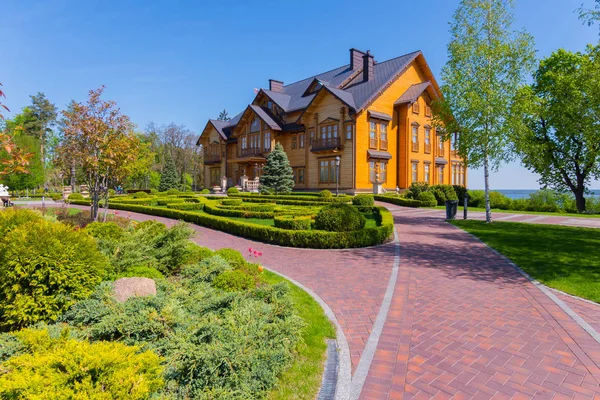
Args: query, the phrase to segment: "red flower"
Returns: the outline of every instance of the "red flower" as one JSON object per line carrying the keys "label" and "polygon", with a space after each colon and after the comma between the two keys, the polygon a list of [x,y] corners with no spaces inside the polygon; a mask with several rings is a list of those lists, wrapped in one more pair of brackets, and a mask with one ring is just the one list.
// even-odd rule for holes
{"label": "red flower", "polygon": [[248,248],[248,250],[251,254],[253,250],[252,248]]}
{"label": "red flower", "polygon": [[258,256],[262,256],[262,252],[258,252]]}

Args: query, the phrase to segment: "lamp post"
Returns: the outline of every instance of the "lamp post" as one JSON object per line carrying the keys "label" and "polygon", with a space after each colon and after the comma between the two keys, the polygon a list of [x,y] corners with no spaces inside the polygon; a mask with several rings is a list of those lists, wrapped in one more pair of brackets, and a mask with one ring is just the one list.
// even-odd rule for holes
{"label": "lamp post", "polygon": [[336,197],[339,196],[339,170],[340,160],[341,160],[339,156],[336,156],[335,160],[336,168]]}

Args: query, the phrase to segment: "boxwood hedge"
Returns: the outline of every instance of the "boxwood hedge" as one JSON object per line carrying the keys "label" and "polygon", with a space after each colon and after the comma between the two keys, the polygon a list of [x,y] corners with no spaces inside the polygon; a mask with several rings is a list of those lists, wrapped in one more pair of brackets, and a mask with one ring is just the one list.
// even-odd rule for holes
{"label": "boxwood hedge", "polygon": [[380,195],[374,195],[374,199],[378,201],[385,202],[401,206],[407,207],[411,207],[416,208],[424,206],[422,202],[418,200],[404,198],[400,197],[396,197]]}

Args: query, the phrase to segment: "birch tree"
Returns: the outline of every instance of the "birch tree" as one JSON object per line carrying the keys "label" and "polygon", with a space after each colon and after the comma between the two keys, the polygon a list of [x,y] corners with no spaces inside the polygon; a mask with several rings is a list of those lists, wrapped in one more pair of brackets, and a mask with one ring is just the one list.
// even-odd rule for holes
{"label": "birch tree", "polygon": [[502,163],[511,159],[508,117],[518,89],[524,81],[527,74],[533,67],[535,56],[533,37],[524,31],[512,30],[514,0],[461,0],[451,23],[451,40],[448,46],[448,60],[442,71],[442,99],[434,103],[434,124],[442,129],[444,140],[450,140],[454,133],[458,133],[457,148],[459,155],[464,158],[470,167],[478,168],[483,167],[485,187],[486,221],[491,223],[490,197],[490,172],[496,171]]}

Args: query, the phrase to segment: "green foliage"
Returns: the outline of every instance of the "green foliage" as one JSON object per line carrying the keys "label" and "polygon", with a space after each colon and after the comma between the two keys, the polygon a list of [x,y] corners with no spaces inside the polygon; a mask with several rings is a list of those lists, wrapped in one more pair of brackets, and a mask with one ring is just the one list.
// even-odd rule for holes
{"label": "green foliage", "polygon": [[138,192],[133,193],[133,197],[137,199],[140,198],[145,198],[149,197],[149,194],[145,192],[141,191],[136,191]]}
{"label": "green foliage", "polygon": [[319,195],[317,196],[324,198],[331,198],[332,196],[332,192],[328,190],[323,190],[317,194]]}
{"label": "green foliage", "polygon": [[240,192],[236,187],[231,187],[227,189],[227,193],[228,195],[231,194],[236,194]]}
{"label": "green foliage", "polygon": [[459,206],[463,206],[464,204],[464,198],[467,191],[466,187],[459,185],[453,185],[454,190],[456,195],[459,202]]}
{"label": "green foliage", "polygon": [[438,205],[444,205],[446,200],[458,200],[456,193],[452,185],[438,184],[439,185],[434,185],[429,188],[429,191],[434,194]]}
{"label": "green foliage", "polygon": [[40,155],[40,141],[38,137],[32,137],[19,131],[13,133],[14,135],[12,139],[16,147],[33,155],[32,156],[27,166],[27,173],[11,173],[3,178],[3,183],[8,186],[13,190],[30,189],[30,190],[43,184],[45,179],[44,176],[44,166],[41,153]]}
{"label": "green foliage", "polygon": [[312,221],[313,221],[311,216],[301,216],[285,215],[280,216],[274,216],[274,226],[282,229],[297,230],[307,230],[311,229]]}
{"label": "green foliage", "polygon": [[35,222],[39,221],[43,219],[43,215],[38,211],[31,210],[25,209],[13,208],[9,208],[0,212],[0,238],[4,238],[8,232],[15,228],[27,223]]}
{"label": "green foliage", "polygon": [[67,198],[70,200],[83,200],[84,198],[82,194],[78,193],[70,193]]}
{"label": "green foliage", "polygon": [[116,279],[124,277],[144,277],[154,279],[165,279],[164,275],[154,267],[146,266],[133,266],[118,274],[115,278]]}
{"label": "green foliage", "polygon": [[242,203],[242,199],[223,199],[221,202],[222,205],[239,205]]}
{"label": "green foliage", "polygon": [[13,334],[23,347],[23,354],[14,356],[2,364],[2,372],[0,376],[0,397],[10,399],[34,398],[39,399],[49,398],[138,399],[146,399],[152,393],[160,389],[163,385],[161,359],[151,351],[141,352],[139,348],[116,343],[103,342],[93,343],[69,339],[67,330],[58,338],[51,337],[47,330],[35,330],[27,329]]}
{"label": "green foliage", "polygon": [[[492,208],[501,209],[505,210],[510,209],[511,203],[511,199],[499,192],[495,191],[492,191],[489,193],[490,197],[490,207]],[[481,190],[469,190],[469,206],[476,207],[485,208],[485,192]]]}
{"label": "green foliage", "polygon": [[156,202],[159,205],[163,205],[180,203],[184,203],[185,201],[185,199],[181,198],[159,198],[161,199],[157,199]]}
{"label": "green foliage", "polygon": [[210,190],[206,188],[204,189],[202,189],[200,193],[203,194],[210,194]]}
{"label": "green foliage", "polygon": [[204,260],[213,257],[214,253],[210,248],[203,247],[189,241],[187,248],[187,253],[182,263],[184,265],[195,263],[198,263]]}
{"label": "green foliage", "polygon": [[217,276],[213,282],[213,285],[218,288],[227,292],[235,292],[247,290],[254,286],[254,281],[253,277],[246,273],[242,271],[238,270],[229,270],[231,271],[226,271]]}
{"label": "green foliage", "polygon": [[417,200],[421,202],[423,207],[435,207],[438,203],[436,197],[433,192],[428,191],[424,191],[426,192],[421,192],[418,196]]}
{"label": "green foliage", "polygon": [[561,191],[569,190],[574,194],[579,212],[584,212],[586,208],[585,192],[593,180],[600,178],[600,115],[597,111],[600,107],[600,94],[597,79],[600,74],[600,44],[593,47],[589,46],[584,53],[574,53],[561,49],[541,61],[532,85],[523,87],[513,108],[513,116],[511,122],[515,132],[513,136],[514,147],[524,165],[541,176],[540,183],[544,186],[549,186]]}
{"label": "green foliage", "polygon": [[165,163],[162,175],[161,174],[160,183],[158,189],[161,193],[172,189],[176,190],[179,186],[179,179],[174,161],[168,153],[165,158]]}
{"label": "green foliage", "polygon": [[408,207],[412,207],[416,208],[421,207],[424,205],[418,200],[405,198],[401,197],[393,196],[379,195],[375,195],[374,198],[378,201],[385,202],[401,206]]}
{"label": "green foliage", "polygon": [[179,195],[180,191],[176,188],[171,188],[173,189],[168,189],[166,192],[167,195]]}
{"label": "green foliage", "polygon": [[429,190],[429,184],[424,182],[412,182],[410,186],[407,194],[407,198],[416,199],[418,199],[419,195],[423,192],[425,192]]}
{"label": "green foliage", "polygon": [[219,256],[229,263],[233,268],[239,268],[243,267],[246,263],[245,258],[241,254],[241,253],[236,250],[229,248],[223,248],[216,251],[215,255]]}
{"label": "green foliage", "polygon": [[287,156],[281,144],[277,143],[272,151],[267,157],[266,163],[261,176],[260,177],[260,188],[261,192],[264,190],[272,191],[276,194],[291,192],[294,186],[293,171],[291,167]]}
{"label": "green foliage", "polygon": [[359,194],[352,198],[352,204],[356,206],[374,206],[374,199],[373,195],[363,194]]}
{"label": "green foliage", "polygon": [[165,205],[167,206],[167,208],[182,210],[194,210],[198,211],[203,209],[204,207],[204,203],[169,203]]}
{"label": "green foliage", "polygon": [[9,329],[19,328],[41,321],[53,321],[76,301],[87,296],[105,273],[106,260],[99,252],[93,239],[84,232],[75,231],[65,224],[41,220],[18,226],[3,236],[0,242],[0,322],[0,328]]}
{"label": "green foliage", "polygon": [[364,228],[366,221],[364,216],[355,207],[342,203],[336,203],[323,207],[315,217],[315,229],[337,232],[343,232],[359,230]]}
{"label": "green foliage", "polygon": [[123,237],[125,233],[123,229],[118,225],[114,222],[92,222],[85,227],[85,232],[98,239],[110,240],[114,240],[118,241]]}

